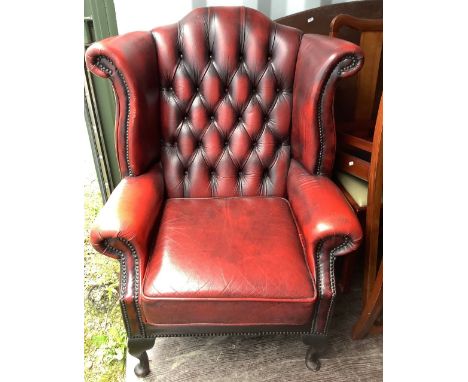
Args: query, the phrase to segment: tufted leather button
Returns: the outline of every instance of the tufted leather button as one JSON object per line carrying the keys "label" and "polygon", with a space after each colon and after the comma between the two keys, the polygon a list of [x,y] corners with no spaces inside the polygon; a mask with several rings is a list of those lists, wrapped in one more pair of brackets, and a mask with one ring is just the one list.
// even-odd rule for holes
{"label": "tufted leather button", "polygon": [[210,174],[213,178],[216,174],[215,170],[211,170],[210,173]]}
{"label": "tufted leather button", "polygon": [[184,173],[185,176],[189,175],[188,174],[188,170],[185,170]]}
{"label": "tufted leather button", "polygon": [[[282,28],[277,28],[256,11],[245,10],[245,18],[238,9],[213,8],[208,12],[200,10],[171,27],[157,28],[152,35],[159,41],[156,45],[158,88],[164,87],[164,91],[159,98],[149,100],[161,108],[160,116],[151,113],[141,112],[141,120],[156,118],[160,132],[166,139],[160,154],[167,193],[170,198],[187,196],[200,197],[251,196],[263,194],[278,196],[286,195],[286,178],[294,145],[277,148],[277,142],[287,139],[296,127],[298,116],[292,115],[293,98],[303,109],[302,95],[294,97],[293,93],[296,64],[298,60],[300,44],[300,32]],[[135,150],[132,142],[140,143],[131,133],[128,142],[132,159],[145,162],[151,155]],[[267,189],[260,189],[264,166],[270,165]],[[203,25],[210,25],[210,32],[208,37]],[[217,163],[215,177],[209,176]],[[132,113],[142,105],[133,105]],[[307,82],[304,74],[297,79]],[[151,129],[147,129],[147,134],[157,134]],[[152,153],[158,150],[151,146]],[[148,81],[156,79],[151,75]],[[296,146],[296,152],[302,150]]]}

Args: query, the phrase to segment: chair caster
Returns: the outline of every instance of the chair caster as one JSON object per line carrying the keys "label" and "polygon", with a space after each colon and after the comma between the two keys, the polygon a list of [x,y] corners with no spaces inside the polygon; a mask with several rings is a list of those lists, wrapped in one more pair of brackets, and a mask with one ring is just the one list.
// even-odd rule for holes
{"label": "chair caster", "polygon": [[318,353],[311,346],[307,351],[305,359],[305,362],[308,369],[315,372],[320,370],[321,364]]}
{"label": "chair caster", "polygon": [[146,352],[143,352],[139,358],[139,363],[135,366],[134,371],[136,376],[140,378],[144,377],[148,375],[150,371],[149,367],[149,363],[148,356]]}

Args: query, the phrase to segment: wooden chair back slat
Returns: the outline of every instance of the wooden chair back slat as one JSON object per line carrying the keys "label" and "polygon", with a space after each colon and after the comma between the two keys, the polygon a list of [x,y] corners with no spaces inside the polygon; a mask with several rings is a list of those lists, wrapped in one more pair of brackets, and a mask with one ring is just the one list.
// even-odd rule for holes
{"label": "wooden chair back slat", "polygon": [[339,14],[333,18],[330,24],[330,37],[337,37],[338,32],[343,26],[347,26],[360,31],[383,31],[383,19],[371,19],[359,18],[346,14]]}
{"label": "wooden chair back slat", "polygon": [[337,142],[340,146],[347,146],[351,147],[370,153],[372,152],[372,141],[367,140],[356,136],[341,132],[337,132]]}
{"label": "wooden chair back slat", "polygon": [[356,121],[367,121],[372,119],[372,115],[374,108],[375,95],[377,88],[382,50],[383,32],[362,32],[360,45],[364,53],[365,60],[362,70],[358,73],[357,84],[357,96],[356,107],[354,117]]}
{"label": "wooden chair back slat", "polygon": [[373,113],[375,109],[377,85],[381,68],[381,59],[383,46],[383,19],[361,19],[348,15],[340,14],[333,19],[330,25],[330,36],[339,38],[340,29],[344,27],[350,28],[360,32],[360,46],[364,54],[364,65],[357,75],[355,92],[356,96],[356,100],[354,108],[354,120],[358,129],[361,123],[373,120]]}

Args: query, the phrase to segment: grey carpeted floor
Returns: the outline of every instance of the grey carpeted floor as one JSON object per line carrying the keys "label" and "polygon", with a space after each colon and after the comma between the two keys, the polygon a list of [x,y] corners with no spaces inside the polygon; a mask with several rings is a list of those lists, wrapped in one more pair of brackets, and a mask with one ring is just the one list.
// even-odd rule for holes
{"label": "grey carpeted floor", "polygon": [[382,342],[382,334],[354,342],[350,337],[351,329],[358,316],[360,309],[360,277],[355,277],[350,293],[337,296],[334,318],[329,331],[330,343],[329,349],[322,357],[322,366],[320,372],[312,372],[307,369],[304,362],[306,347],[298,336],[228,337],[201,337],[157,338],[154,346],[149,352],[151,374],[142,380],[135,377],[133,370],[136,360],[132,356],[127,356],[127,381],[257,381],[322,381],[327,382],[354,381],[382,381]]}

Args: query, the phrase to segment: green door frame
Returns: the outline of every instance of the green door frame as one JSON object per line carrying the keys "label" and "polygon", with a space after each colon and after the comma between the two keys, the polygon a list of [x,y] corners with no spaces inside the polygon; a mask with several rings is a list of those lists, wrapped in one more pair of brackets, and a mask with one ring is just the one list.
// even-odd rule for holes
{"label": "green door frame", "polygon": [[[85,67],[85,118],[95,166],[103,200],[105,202],[121,178],[115,150],[114,126],[115,122],[115,97],[111,86],[107,80],[90,74]],[[84,49],[94,42],[118,34],[115,11],[113,0],[84,0]]]}

